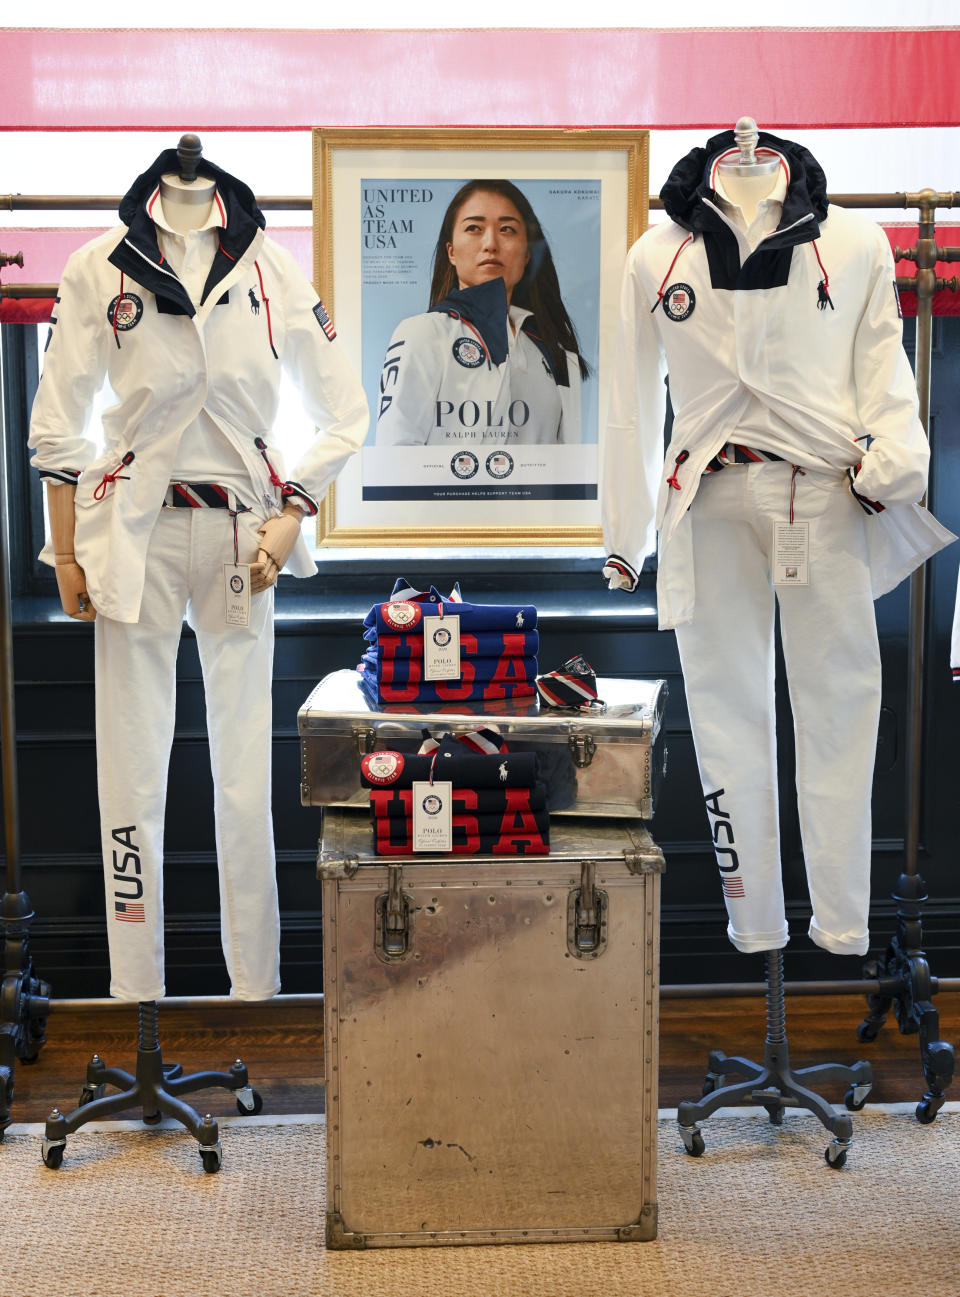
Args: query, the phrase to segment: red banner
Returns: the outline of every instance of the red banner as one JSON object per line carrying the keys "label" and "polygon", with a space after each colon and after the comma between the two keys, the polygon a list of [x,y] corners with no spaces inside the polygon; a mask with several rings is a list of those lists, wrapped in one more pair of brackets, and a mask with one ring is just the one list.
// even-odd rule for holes
{"label": "red banner", "polygon": [[768,129],[960,125],[960,29],[904,30],[468,30],[456,31],[6,30],[0,42],[0,130],[262,129],[301,130],[314,125],[488,125],[706,127],[732,123],[747,111]]}

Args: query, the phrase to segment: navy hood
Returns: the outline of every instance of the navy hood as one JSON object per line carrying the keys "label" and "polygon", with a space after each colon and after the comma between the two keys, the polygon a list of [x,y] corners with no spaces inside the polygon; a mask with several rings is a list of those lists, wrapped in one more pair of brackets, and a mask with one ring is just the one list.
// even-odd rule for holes
{"label": "navy hood", "polygon": [[[195,309],[180,281],[160,268],[161,260],[155,225],[145,207],[164,174],[178,173],[180,165],[176,149],[162,151],[150,167],[135,179],[119,205],[119,217],[129,231],[110,255],[109,261],[156,295],[158,309],[166,313],[194,315]],[[205,301],[210,293],[244,254],[259,231],[265,228],[265,219],[253,193],[247,185],[201,157],[197,165],[197,175],[214,181],[226,216],[226,225],[219,232],[219,245],[200,300]]]}
{"label": "navy hood", "polygon": [[794,247],[816,240],[820,235],[820,223],[827,215],[828,205],[825,174],[812,154],[803,146],[760,131],[757,147],[768,147],[783,155],[789,167],[789,179],[778,227],[741,263],[736,236],[714,206],[718,197],[711,183],[711,169],[718,156],[737,147],[733,130],[713,136],[703,148],[694,148],[675,165],[659,194],[672,221],[695,236],[704,239],[713,289],[763,290],[787,284]]}
{"label": "navy hood", "polygon": [[[737,147],[732,129],[708,139],[706,147],[693,149],[675,165],[660,192],[665,209],[673,221],[694,233],[703,228],[705,218],[701,200],[705,197],[715,200],[716,194],[710,183],[712,165],[718,156]],[[818,223],[826,217],[828,204],[825,175],[818,162],[804,146],[760,131],[757,146],[771,148],[785,157],[791,170],[780,226],[790,225],[807,213],[812,213]]]}

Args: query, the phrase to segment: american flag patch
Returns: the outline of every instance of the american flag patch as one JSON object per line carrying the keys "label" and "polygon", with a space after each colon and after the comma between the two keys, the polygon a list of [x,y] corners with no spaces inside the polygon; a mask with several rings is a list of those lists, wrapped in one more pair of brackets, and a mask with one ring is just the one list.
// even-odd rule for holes
{"label": "american flag patch", "polygon": [[126,922],[145,923],[145,918],[144,902],[115,901],[115,919]]}
{"label": "american flag patch", "polygon": [[332,322],[322,302],[319,299],[317,303],[313,308],[313,312],[325,334],[330,340],[334,340],[337,336]]}
{"label": "american flag patch", "polygon": [[745,891],[743,881],[741,877],[730,877],[726,876],[722,878],[722,886],[724,895],[728,897],[739,898],[745,898]]}

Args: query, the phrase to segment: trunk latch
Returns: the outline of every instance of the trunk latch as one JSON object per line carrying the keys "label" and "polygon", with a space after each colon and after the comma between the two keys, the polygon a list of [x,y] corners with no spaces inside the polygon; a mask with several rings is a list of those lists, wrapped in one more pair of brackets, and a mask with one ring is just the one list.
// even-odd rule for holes
{"label": "trunk latch", "polygon": [[579,768],[587,768],[591,763],[596,750],[596,742],[591,735],[583,733],[573,733],[568,736],[568,747],[572,754],[575,765]]}
{"label": "trunk latch", "polygon": [[374,751],[376,742],[376,734],[375,730],[371,728],[354,730],[354,735],[358,754],[362,756]]}
{"label": "trunk latch", "polygon": [[606,948],[607,934],[608,895],[595,887],[596,862],[588,860],[582,861],[580,887],[571,890],[568,897],[567,920],[567,942],[569,953],[581,959],[597,958]]}
{"label": "trunk latch", "polygon": [[411,955],[413,948],[413,922],[414,904],[413,897],[401,891],[402,867],[390,865],[388,869],[388,891],[379,895],[375,903],[375,954],[384,962],[393,962],[405,960]]}

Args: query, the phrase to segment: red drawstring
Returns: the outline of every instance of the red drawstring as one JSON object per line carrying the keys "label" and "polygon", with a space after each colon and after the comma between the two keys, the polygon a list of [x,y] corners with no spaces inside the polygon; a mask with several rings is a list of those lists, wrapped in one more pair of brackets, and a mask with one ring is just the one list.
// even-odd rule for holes
{"label": "red drawstring", "polygon": [[268,336],[272,353],[276,359],[279,359],[273,341],[270,309],[269,300],[265,293],[262,275],[258,262],[255,260],[255,267],[257,271],[260,287],[261,297],[266,309],[266,314],[268,330]]}
{"label": "red drawstring", "polygon": [[675,462],[675,468],[673,473],[667,480],[668,485],[677,490],[682,489],[677,477],[679,466],[683,464],[689,457],[689,453],[685,448],[677,456]]}
{"label": "red drawstring", "polygon": [[286,496],[293,494],[293,490],[277,474],[266,453],[266,442],[261,438],[257,436],[254,440],[255,445],[260,452],[268,469],[271,484],[281,490],[281,494]]}
{"label": "red drawstring", "polygon": [[660,304],[664,295],[663,290],[672,272],[678,258],[680,254],[688,243],[693,240],[693,235],[688,235],[677,251],[661,283],[657,293],[657,300],[651,309],[652,314]]}
{"label": "red drawstring", "polygon": [[797,474],[805,475],[805,470],[795,465],[792,470],[790,489],[790,500],[789,521],[792,526],[794,522],[795,481]]}
{"label": "red drawstring", "polygon": [[819,310],[825,310],[828,304],[831,310],[836,309],[829,294],[829,279],[818,250],[817,241],[813,239],[813,248],[823,277],[818,286],[818,300],[817,305]]}
{"label": "red drawstring", "polygon": [[120,292],[116,300],[112,320],[113,333],[117,347],[120,349],[120,344],[117,326],[117,320],[120,304],[124,296],[124,274],[121,269],[120,276]]}
{"label": "red drawstring", "polygon": [[93,498],[98,501],[102,500],[105,494],[107,484],[115,482],[119,478],[129,480],[127,475],[122,475],[120,471],[121,467],[128,466],[134,459],[136,454],[132,451],[128,451],[123,456],[116,470],[111,473],[105,473],[93,493]]}

